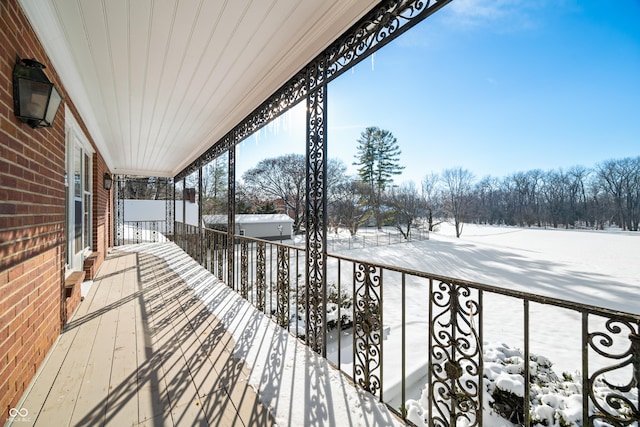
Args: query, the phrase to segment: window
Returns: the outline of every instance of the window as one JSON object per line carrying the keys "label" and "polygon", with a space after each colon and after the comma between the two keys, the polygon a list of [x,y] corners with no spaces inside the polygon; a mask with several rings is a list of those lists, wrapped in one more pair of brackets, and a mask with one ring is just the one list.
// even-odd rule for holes
{"label": "window", "polygon": [[67,255],[67,270],[82,270],[84,258],[91,252],[92,236],[92,161],[93,149],[84,135],[71,113],[67,109],[66,114],[66,141],[67,165],[66,176],[71,178],[67,184],[66,205]]}

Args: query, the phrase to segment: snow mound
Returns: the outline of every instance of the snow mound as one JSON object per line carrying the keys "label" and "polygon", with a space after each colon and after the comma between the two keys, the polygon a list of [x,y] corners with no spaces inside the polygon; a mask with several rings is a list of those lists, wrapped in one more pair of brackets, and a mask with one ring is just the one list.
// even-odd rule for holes
{"label": "snow mound", "polygon": [[[485,343],[483,357],[484,368],[483,383],[483,425],[488,426],[503,426],[507,427],[523,425],[522,415],[524,411],[524,356],[520,350],[514,349],[504,344]],[[531,354],[529,358],[530,376],[530,426],[582,426],[582,377],[580,373],[563,373],[562,379],[553,371],[551,361],[545,357]],[[610,413],[619,414],[620,419],[633,419],[633,408],[618,399],[606,399],[613,392],[603,379],[597,378],[594,384],[594,395],[598,405]],[[429,423],[429,405],[428,386],[424,386],[420,400],[408,400],[405,405],[408,420],[420,427],[427,427]],[[638,402],[638,392],[636,388],[624,393],[624,398],[631,402]],[[600,427],[610,425],[596,419],[593,426]],[[462,376],[460,382],[473,381],[473,377]],[[596,411],[591,403],[588,411],[592,414]],[[460,418],[458,425],[463,426],[465,421]]]}

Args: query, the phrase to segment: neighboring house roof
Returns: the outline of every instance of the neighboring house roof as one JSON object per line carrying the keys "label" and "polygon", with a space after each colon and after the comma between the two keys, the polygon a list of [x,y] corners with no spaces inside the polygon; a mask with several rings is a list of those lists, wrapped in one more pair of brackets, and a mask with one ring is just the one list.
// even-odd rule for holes
{"label": "neighboring house roof", "polygon": [[[284,214],[237,214],[235,217],[235,224],[262,223],[277,223],[288,222],[293,223],[293,219]],[[227,224],[228,215],[202,215],[203,221],[207,224]]]}

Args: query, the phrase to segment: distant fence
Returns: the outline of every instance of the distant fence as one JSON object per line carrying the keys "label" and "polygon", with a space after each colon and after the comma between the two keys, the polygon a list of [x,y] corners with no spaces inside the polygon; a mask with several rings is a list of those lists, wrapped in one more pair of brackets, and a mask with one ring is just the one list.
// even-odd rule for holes
{"label": "distant fence", "polygon": [[358,234],[348,237],[339,236],[334,233],[327,233],[327,241],[328,249],[332,252],[356,249],[362,249],[368,247],[373,247],[389,245],[414,241],[420,241],[429,240],[429,230],[415,228],[411,230],[406,239],[400,232],[378,231]]}

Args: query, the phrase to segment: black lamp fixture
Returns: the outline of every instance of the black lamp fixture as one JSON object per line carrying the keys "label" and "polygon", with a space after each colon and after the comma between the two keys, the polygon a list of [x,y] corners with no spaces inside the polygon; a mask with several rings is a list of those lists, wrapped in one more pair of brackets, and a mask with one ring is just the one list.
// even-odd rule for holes
{"label": "black lamp fixture", "polygon": [[57,111],[62,101],[62,97],[58,91],[43,72],[45,66],[34,59],[20,59],[18,56],[13,71],[13,81],[14,113],[17,118],[28,124],[33,128],[44,127],[51,127]]}
{"label": "black lamp fixture", "polygon": [[109,190],[111,189],[113,181],[112,176],[107,172],[105,172],[103,178],[103,188],[108,191]]}

